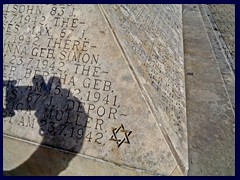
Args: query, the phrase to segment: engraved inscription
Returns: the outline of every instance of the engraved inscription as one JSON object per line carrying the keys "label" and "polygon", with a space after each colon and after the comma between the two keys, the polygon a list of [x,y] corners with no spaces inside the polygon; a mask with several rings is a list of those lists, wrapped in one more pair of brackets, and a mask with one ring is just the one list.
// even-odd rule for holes
{"label": "engraved inscription", "polygon": [[127,49],[126,52],[131,59],[136,59],[134,66],[138,63],[142,73],[147,82],[156,90],[159,97],[158,102],[161,101],[159,105],[169,118],[169,121],[165,123],[167,128],[174,130],[179,139],[183,139],[182,133],[184,132],[183,128],[185,122],[184,91],[183,57],[183,53],[180,45],[182,42],[180,29],[181,25],[179,19],[180,15],[178,9],[173,5],[163,5],[159,6],[155,5],[144,5],[140,6],[136,5],[113,5],[110,7],[106,7],[111,18],[115,20],[111,22],[115,25],[123,46],[123,48]]}
{"label": "engraved inscription", "polygon": [[[188,152],[183,145],[186,141],[186,130],[184,82],[182,47],[181,5],[88,5],[66,4],[4,4],[3,9],[3,78],[4,82],[3,93],[3,126],[4,136],[14,137],[56,149],[47,164],[45,160],[37,161],[41,155],[41,147],[37,148],[21,166],[16,168],[16,172],[23,172],[20,167],[30,167],[40,173],[44,172],[58,174],[67,168],[64,173],[73,172],[82,173],[70,168],[79,167],[72,164],[80,162],[77,153],[91,159],[98,159],[111,164],[123,165],[123,170],[127,167],[134,169],[141,169],[151,174],[168,175],[179,165],[172,151],[175,149],[181,160],[187,160],[187,156],[182,157],[180,151]],[[59,149],[73,152],[67,154],[66,159],[57,156]],[[9,159],[9,151],[5,151],[7,155],[5,159]],[[69,163],[75,157],[76,162]],[[172,144],[168,144],[171,140]]]}
{"label": "engraved inscription", "polygon": [[[98,47],[88,32],[88,23],[82,18],[80,14],[75,14],[75,5],[17,5],[4,5],[4,23],[3,27],[4,35],[4,71],[3,76],[6,88],[12,91],[7,90],[9,97],[4,97],[8,102],[7,109],[4,113],[4,124],[8,123],[12,126],[19,126],[27,128],[28,131],[36,131],[38,128],[41,135],[44,132],[61,135],[68,138],[72,138],[75,134],[79,139],[84,137],[86,142],[104,146],[107,140],[104,136],[108,131],[105,126],[106,121],[110,119],[115,120],[119,120],[124,112],[121,111],[121,105],[119,101],[118,96],[115,92],[114,84],[109,77],[108,70],[100,64],[104,60],[98,52]],[[38,126],[36,122],[36,117],[32,111],[37,110],[29,106],[35,106],[42,102],[44,89],[48,85],[33,86],[32,81],[37,76],[43,77],[43,81],[50,83],[54,78],[60,81],[50,86],[48,90],[51,89],[52,96],[48,95],[47,107],[42,112],[45,118],[52,119],[51,123],[41,119]],[[84,126],[86,133],[80,128],[69,127],[66,125],[70,115],[68,111],[76,110],[73,124],[78,125],[78,120],[83,118],[80,112],[84,109],[87,115],[84,118],[86,122]],[[58,105],[58,99],[66,98],[66,107],[62,107]],[[79,101],[71,100],[71,96],[76,97]],[[3,132],[11,134],[11,130]],[[36,90],[41,90],[41,92],[36,93]],[[22,102],[25,98],[27,102]],[[21,133],[16,135],[21,137]],[[14,86],[11,84],[14,80]],[[66,88],[64,91],[62,87]]]}

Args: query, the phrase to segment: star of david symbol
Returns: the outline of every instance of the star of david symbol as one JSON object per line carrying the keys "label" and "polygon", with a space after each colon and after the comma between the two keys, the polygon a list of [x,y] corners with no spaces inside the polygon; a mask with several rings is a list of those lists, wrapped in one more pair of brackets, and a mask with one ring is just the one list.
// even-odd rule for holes
{"label": "star of david symbol", "polygon": [[[130,144],[129,137],[132,132],[133,131],[125,130],[123,124],[120,124],[122,125],[118,128],[112,128],[112,130],[113,134],[109,140],[116,141],[116,142],[118,146],[119,147],[120,147],[122,143]],[[120,134],[124,134],[124,137],[122,139],[118,139],[117,135],[119,132],[123,132]]]}

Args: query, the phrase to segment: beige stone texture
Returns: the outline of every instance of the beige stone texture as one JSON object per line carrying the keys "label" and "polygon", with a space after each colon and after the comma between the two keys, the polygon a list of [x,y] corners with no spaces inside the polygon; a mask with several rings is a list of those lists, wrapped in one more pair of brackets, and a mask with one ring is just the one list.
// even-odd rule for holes
{"label": "beige stone texture", "polygon": [[[32,175],[37,172],[41,175],[170,175],[186,174],[188,167],[188,159],[186,106],[182,35],[182,10],[181,5],[52,5],[6,5],[4,7],[4,72],[3,76],[4,84],[4,123],[3,130],[5,135],[16,139],[5,139],[4,152],[4,170],[13,170],[5,173]],[[11,151],[19,146],[19,151]],[[17,139],[25,140],[19,143]],[[42,148],[47,145],[50,149]],[[16,161],[10,158],[16,157]]]}

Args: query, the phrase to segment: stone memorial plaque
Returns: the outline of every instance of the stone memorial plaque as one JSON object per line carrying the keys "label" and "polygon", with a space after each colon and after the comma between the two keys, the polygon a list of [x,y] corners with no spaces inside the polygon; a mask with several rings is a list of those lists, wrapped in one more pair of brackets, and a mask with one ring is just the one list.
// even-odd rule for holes
{"label": "stone memorial plaque", "polygon": [[171,175],[178,171],[185,175],[188,167],[187,148],[187,136],[185,108],[184,71],[183,57],[181,9],[181,5],[46,5],[12,5],[5,4],[3,8],[3,15],[4,49],[3,78],[4,82],[3,95],[4,136],[12,137],[44,146],[66,151],[73,154],[69,161],[80,156],[92,159],[100,160],[103,164],[108,163],[153,175]]}
{"label": "stone memorial plaque", "polygon": [[186,105],[183,49],[182,26],[182,5],[169,5],[143,5],[139,6],[133,5],[104,5],[105,14],[110,24],[115,31],[116,36],[120,43],[125,54],[127,60],[129,64],[133,69],[135,77],[138,81],[140,87],[146,98],[146,102],[150,107],[154,117],[161,129],[170,146],[172,146],[177,155],[181,162],[179,162],[183,169],[188,169],[187,136]]}

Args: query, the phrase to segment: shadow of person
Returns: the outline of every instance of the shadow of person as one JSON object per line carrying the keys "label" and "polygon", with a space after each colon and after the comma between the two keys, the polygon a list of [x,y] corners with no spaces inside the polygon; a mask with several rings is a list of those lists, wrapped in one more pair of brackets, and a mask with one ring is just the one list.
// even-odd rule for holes
{"label": "shadow of person", "polygon": [[[35,110],[35,115],[40,128],[39,129],[39,133],[42,137],[41,145],[27,160],[17,167],[9,171],[4,171],[4,175],[57,175],[68,167],[71,161],[81,149],[83,142],[86,124],[88,116],[85,112],[83,105],[77,98],[72,95],[70,91],[61,87],[61,83],[59,77],[51,77],[46,85],[42,76],[37,75],[32,79],[33,85],[31,88],[24,86],[10,88],[9,91],[13,91],[6,93],[11,97],[7,97],[7,102],[15,102],[11,105],[7,106],[7,112],[17,110]],[[15,93],[14,99],[10,95]],[[28,93],[28,100],[26,97],[26,93]],[[16,106],[21,103],[21,105]]]}

